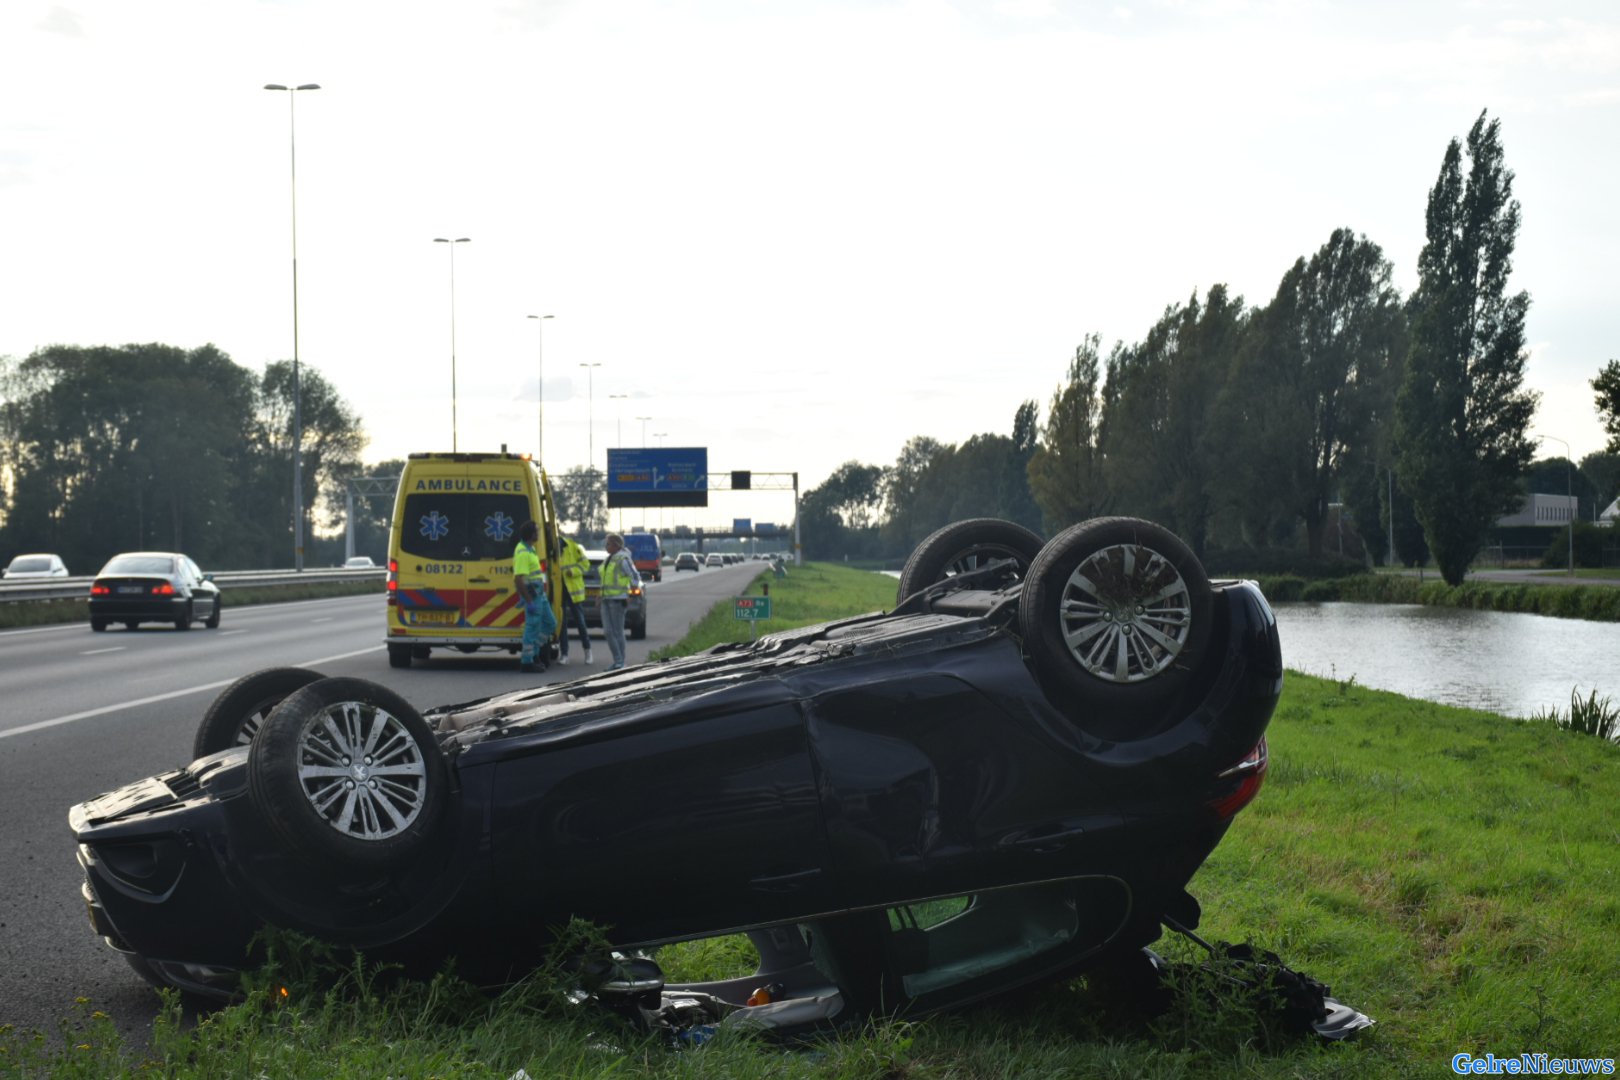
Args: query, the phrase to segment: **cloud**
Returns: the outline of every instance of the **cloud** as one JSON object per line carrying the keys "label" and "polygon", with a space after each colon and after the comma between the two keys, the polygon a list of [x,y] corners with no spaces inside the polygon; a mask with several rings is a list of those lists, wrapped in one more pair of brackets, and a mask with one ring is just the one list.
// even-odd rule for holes
{"label": "cloud", "polygon": [[86,37],[77,14],[61,6],[53,6],[41,21],[35,27],[42,31],[62,36],[81,39]]}

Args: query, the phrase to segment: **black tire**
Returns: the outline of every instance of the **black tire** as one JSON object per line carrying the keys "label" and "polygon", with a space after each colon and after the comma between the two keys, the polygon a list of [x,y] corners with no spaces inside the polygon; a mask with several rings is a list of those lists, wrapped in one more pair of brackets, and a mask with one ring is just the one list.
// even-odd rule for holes
{"label": "black tire", "polygon": [[1030,566],[1042,548],[1041,537],[1021,525],[1001,519],[982,518],[955,522],[938,530],[923,540],[908,558],[899,580],[897,603],[919,590],[955,575],[983,568],[998,560],[1008,560],[1004,577],[986,587],[1000,587],[1025,579]]}
{"label": "black tire", "polygon": [[192,628],[191,626],[194,614],[192,603],[188,600],[182,614],[176,618],[174,624],[177,631],[188,631]]}
{"label": "black tire", "polygon": [[108,625],[108,619],[91,617],[90,626],[93,632],[105,632]]}
{"label": "black tire", "polygon": [[633,640],[642,640],[646,638],[647,634],[647,629],[645,619],[628,627],[628,637]]}
{"label": "black tire", "polygon": [[122,621],[127,630],[134,631],[139,627],[141,621],[133,619],[127,619]]}
{"label": "black tire", "polygon": [[221,621],[222,597],[216,595],[211,614],[204,622],[205,629],[217,629]]}
{"label": "black tire", "polygon": [[1071,711],[1078,721],[1094,716],[1100,732],[1114,738],[1145,737],[1159,730],[1163,709],[1175,700],[1196,671],[1211,635],[1212,593],[1206,573],[1188,546],[1166,528],[1136,518],[1098,518],[1069,528],[1046,544],[1031,566],[1019,600],[1019,624],[1025,648],[1050,694],[1075,701]]}
{"label": "black tire", "polygon": [[[449,771],[431,728],[408,702],[385,687],[357,678],[334,678],[318,681],[291,694],[271,713],[248,749],[248,793],[252,804],[286,852],[333,873],[404,871],[435,840],[448,800]],[[352,751],[381,746],[387,753],[376,761]]]}
{"label": "black tire", "polygon": [[412,661],[412,647],[404,645],[387,644],[388,661],[391,668],[400,669],[407,669],[411,667]]}
{"label": "black tire", "polygon": [[248,745],[275,707],[292,693],[324,678],[322,673],[308,669],[285,667],[266,669],[242,677],[221,692],[205,713],[194,738],[193,755],[198,758],[236,746]]}

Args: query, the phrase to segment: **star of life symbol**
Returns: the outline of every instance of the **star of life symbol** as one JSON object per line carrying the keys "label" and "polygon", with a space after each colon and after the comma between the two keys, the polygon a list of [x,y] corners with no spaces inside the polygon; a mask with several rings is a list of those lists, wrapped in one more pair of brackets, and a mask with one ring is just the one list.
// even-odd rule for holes
{"label": "star of life symbol", "polygon": [[498,510],[484,519],[484,534],[496,541],[506,541],[513,535],[515,522],[513,518]]}
{"label": "star of life symbol", "polygon": [[450,532],[449,519],[437,510],[425,515],[420,518],[420,535],[434,541],[442,540]]}

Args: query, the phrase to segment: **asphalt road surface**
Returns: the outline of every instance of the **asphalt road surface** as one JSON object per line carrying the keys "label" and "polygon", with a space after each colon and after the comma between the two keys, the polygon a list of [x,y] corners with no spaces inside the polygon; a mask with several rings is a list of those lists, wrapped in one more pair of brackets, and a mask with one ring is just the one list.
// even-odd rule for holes
{"label": "asphalt road surface", "polygon": [[[154,626],[95,634],[84,624],[0,632],[0,1023],[53,1032],[81,995],[112,1016],[126,1035],[141,1039],[157,1009],[157,995],[91,931],[79,892],[82,876],[66,821],[69,806],[129,782],[188,763],[197,723],[218,692],[241,675],[268,666],[298,666],[374,680],[394,689],[420,710],[602,671],[610,661],[606,642],[593,630],[595,667],[583,667],[576,638],[570,664],[537,676],[521,674],[505,652],[465,655],[435,649],[430,660],[400,671],[389,667],[382,641],[384,606],[381,595],[232,609],[228,595],[220,628],[183,631]],[[754,562],[690,573],[666,572],[663,582],[648,585],[648,637],[628,644],[628,663],[640,663],[653,650],[675,642],[714,605],[742,592],[764,564]]]}

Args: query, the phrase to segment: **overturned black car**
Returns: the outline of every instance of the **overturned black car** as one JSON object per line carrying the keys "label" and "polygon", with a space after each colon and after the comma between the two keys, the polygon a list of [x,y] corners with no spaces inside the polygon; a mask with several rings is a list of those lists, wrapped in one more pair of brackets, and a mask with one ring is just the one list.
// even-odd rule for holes
{"label": "overturned black car", "polygon": [[[723,1010],[811,1028],[885,1011],[932,1012],[1050,977],[1137,963],[1163,924],[1195,928],[1200,909],[1184,887],[1261,784],[1268,763],[1264,733],[1283,683],[1279,641],[1270,608],[1252,582],[1209,582],[1194,555],[1164,528],[1113,517],[1077,525],[1047,543],[1014,524],[986,519],[949,525],[918,548],[902,575],[896,610],[770,635],[756,642],[420,713],[383,686],[293,668],[250,674],[219,697],[198,732],[193,763],[71,808],[94,929],[152,982],[225,997],[263,925],[290,927],[422,970],[455,955],[460,973],[496,986],[539,963],[556,929],[575,915],[601,925],[622,950],[745,931],[761,953],[758,974],[684,989]],[[772,1005],[744,1004],[764,984]]]}

